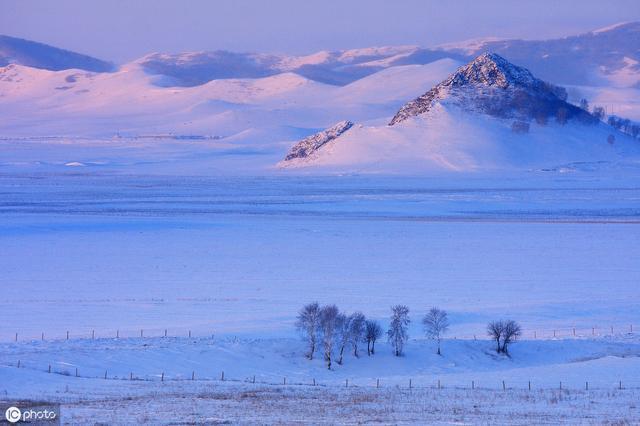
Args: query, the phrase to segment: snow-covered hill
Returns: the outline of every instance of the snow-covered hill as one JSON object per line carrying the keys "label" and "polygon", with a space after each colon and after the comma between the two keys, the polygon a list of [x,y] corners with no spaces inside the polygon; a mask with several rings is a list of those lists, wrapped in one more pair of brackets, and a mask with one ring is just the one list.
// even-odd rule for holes
{"label": "snow-covered hill", "polygon": [[169,54],[151,54],[138,61],[147,72],[171,77],[164,84],[179,86],[199,85],[214,79],[225,78],[257,78],[284,72],[294,72],[309,79],[329,84],[344,85],[387,68],[405,65],[425,65],[445,58],[465,62],[484,52],[494,52],[529,69],[541,78],[556,84],[627,87],[632,87],[640,84],[640,22],[628,22],[574,36],[548,40],[504,40],[489,38],[446,44],[431,48],[412,46],[393,46],[334,51],[324,51],[302,56],[271,54],[241,53],[222,51]]}
{"label": "snow-covered hill", "polygon": [[11,64],[17,64],[37,68],[51,70],[78,69],[95,72],[109,72],[114,69],[114,65],[108,62],[85,55],[43,44],[23,39],[0,35],[0,66],[5,66]]}
{"label": "snow-covered hill", "polygon": [[526,69],[512,64],[496,54],[483,54],[416,99],[407,103],[397,112],[388,125],[366,126],[360,125],[305,152],[304,156],[290,155],[301,145],[296,145],[280,166],[379,172],[507,170],[514,169],[558,169],[565,170],[615,164],[640,158],[640,142],[624,135],[597,120],[585,111],[566,102],[566,91],[536,78]]}
{"label": "snow-covered hill", "polygon": [[[512,142],[539,139],[587,141],[597,147],[612,134],[615,138],[614,144],[606,143],[599,157],[613,161],[623,155],[633,155],[635,145],[606,125],[580,126],[574,120],[565,125],[555,124],[557,112],[590,120],[584,112],[574,106],[584,97],[616,114],[633,119],[640,117],[640,89],[630,87],[638,74],[638,24],[629,23],[562,40],[513,42],[490,39],[426,49],[414,46],[380,47],[316,53],[304,56],[210,52],[149,55],[106,73],[85,57],[27,42],[22,60],[17,54],[1,56],[11,63],[0,68],[0,139],[10,141],[36,137],[42,140],[107,140],[122,143],[143,138],[204,141],[196,149],[185,147],[181,158],[213,163],[200,165],[205,169],[223,157],[226,165],[230,150],[246,158],[252,157],[251,167],[267,170],[284,158],[288,149],[297,142],[345,120],[356,123],[348,133],[317,147],[304,158],[295,159],[287,166],[322,166],[365,170],[404,170],[408,163],[419,165],[418,169],[481,169],[508,166],[503,160],[491,157],[490,152],[519,147]],[[519,67],[498,68],[494,79],[491,66],[472,68],[447,80],[471,55],[493,47],[507,60],[520,51],[512,46],[520,46],[531,54],[521,63],[535,70],[543,63],[546,83]],[[113,164],[122,150],[101,151],[107,144],[93,150],[66,148],[63,163]],[[48,146],[29,152],[24,144],[15,149],[8,148],[3,164],[49,164]],[[143,148],[151,161],[168,162],[176,150]],[[549,153],[554,165],[530,152],[528,167],[541,168],[556,167],[560,160]],[[578,145],[575,158],[567,154],[566,161],[594,160]],[[571,67],[587,70],[593,79],[572,78]],[[545,48],[557,55],[567,53],[566,61],[549,62]],[[554,85],[564,79],[576,82],[564,91]],[[489,78],[485,82],[474,79],[476,74]],[[386,128],[391,119],[400,128]],[[529,132],[525,133],[525,125],[513,121],[529,122]],[[473,153],[482,145],[488,151]],[[470,138],[476,142],[464,149]],[[515,163],[525,166],[524,157]],[[348,147],[340,142],[354,140]],[[503,87],[507,79],[515,84]],[[51,55],[61,61],[49,62]],[[423,117],[406,119],[427,112]]]}
{"label": "snow-covered hill", "polygon": [[474,56],[487,51],[498,53],[510,61],[522,65],[544,80],[563,85],[588,85],[626,87],[637,86],[640,82],[640,22],[626,22],[578,35],[548,40],[496,40],[474,41],[441,47],[449,52]]}
{"label": "snow-covered hill", "polygon": [[0,68],[0,111],[5,119],[0,126],[0,137],[22,137],[60,135],[90,137],[133,136],[143,134],[188,134],[248,137],[259,133],[257,140],[261,143],[272,141],[284,142],[310,134],[347,116],[361,122],[387,117],[400,107],[411,94],[430,86],[450,73],[459,64],[449,59],[427,65],[394,67],[342,87],[318,83],[294,73],[283,73],[263,78],[219,79],[195,87],[163,87],[166,77],[148,74],[140,64],[130,64],[112,73],[92,73],[78,70],[50,71],[15,65]]}

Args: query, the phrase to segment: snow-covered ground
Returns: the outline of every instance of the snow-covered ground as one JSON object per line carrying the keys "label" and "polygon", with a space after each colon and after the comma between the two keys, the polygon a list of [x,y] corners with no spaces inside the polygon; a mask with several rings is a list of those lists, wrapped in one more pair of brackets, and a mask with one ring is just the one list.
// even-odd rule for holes
{"label": "snow-covered ground", "polygon": [[[0,399],[61,402],[64,423],[192,422],[289,423],[522,423],[638,423],[640,387],[640,291],[640,199],[639,144],[604,125],[532,124],[528,134],[514,134],[511,122],[446,108],[397,128],[386,126],[400,106],[434,86],[462,64],[455,59],[442,59],[423,65],[369,64],[386,69],[339,87],[287,72],[260,78],[217,79],[195,87],[171,87],[165,77],[147,73],[138,61],[110,73],[56,72],[11,65],[0,70],[0,297]],[[393,357],[386,341],[378,341],[376,356],[348,357],[330,372],[319,358],[308,362],[293,323],[301,305],[314,301],[337,304],[345,312],[361,311],[387,328],[390,305],[401,303],[410,306],[410,341],[402,358]],[[343,119],[357,124],[318,156],[315,168],[275,168],[295,142]],[[628,86],[571,86],[571,98],[589,97],[593,104],[612,104],[633,119],[639,107]],[[486,337],[486,322],[502,318],[516,319],[524,329],[509,358],[497,355]],[[419,320],[433,305],[448,310],[451,326],[440,357],[423,334]],[[617,80],[634,77],[632,64]],[[299,60],[323,62],[328,53]]]}
{"label": "snow-covered ground", "polygon": [[[530,422],[549,422],[549,406],[566,422],[621,420],[638,421],[636,409],[640,347],[635,331],[640,327],[638,283],[640,279],[637,178],[619,173],[484,175],[439,177],[357,176],[263,176],[189,177],[83,173],[11,174],[1,177],[0,238],[3,293],[0,299],[0,393],[7,399],[36,399],[62,402],[67,422],[116,421],[120,415],[146,422],[170,422],[178,404],[185,404],[187,420],[224,419],[251,422],[247,409],[269,422],[303,420],[308,400],[321,405],[328,423],[338,422],[347,414],[343,401],[352,399],[352,419],[386,422],[433,420],[490,421],[524,406]],[[298,308],[310,301],[337,303],[342,310],[359,311],[387,325],[390,304],[407,303],[411,310],[410,340],[404,358],[394,358],[386,341],[379,341],[375,357],[348,355],[343,365],[327,371],[321,360],[307,361],[293,324]],[[525,329],[521,340],[513,345],[511,359],[496,355],[485,335],[486,322],[503,317],[517,319]],[[439,358],[432,343],[423,338],[419,319],[433,304],[449,311],[452,327]],[[123,414],[109,414],[109,407],[121,406]],[[426,389],[439,381],[445,390]],[[562,380],[565,391],[554,390]]]}
{"label": "snow-covered ground", "polygon": [[[2,177],[1,233],[3,294],[0,302],[1,338],[39,338],[42,332],[51,337],[87,335],[93,329],[103,336],[119,331],[135,336],[141,328],[157,334],[166,328],[207,335],[211,332],[256,337],[268,332],[279,336],[291,336],[293,318],[301,305],[310,301],[335,302],[348,311],[359,310],[374,318],[386,319],[390,304],[406,302],[417,316],[434,304],[450,310],[455,334],[459,336],[483,333],[487,319],[514,316],[528,329],[627,327],[639,322],[637,283],[640,277],[638,238],[638,189],[633,178],[541,177],[534,179],[481,178],[461,179],[338,176],[330,177],[191,177],[91,176],[83,173],[65,176]],[[25,305],[33,307],[25,317]]]}
{"label": "snow-covered ground", "polygon": [[208,380],[155,382],[120,380],[87,379],[13,369],[9,374],[16,373],[31,390],[27,393],[18,391],[14,395],[45,397],[61,403],[61,417],[64,424],[106,423],[111,424],[173,424],[177,423],[238,424],[449,424],[453,423],[476,424],[634,424],[640,421],[637,404],[640,390],[627,388],[589,389],[507,389],[503,390],[444,387],[402,387],[382,386],[376,389],[374,384],[351,386],[270,385]]}

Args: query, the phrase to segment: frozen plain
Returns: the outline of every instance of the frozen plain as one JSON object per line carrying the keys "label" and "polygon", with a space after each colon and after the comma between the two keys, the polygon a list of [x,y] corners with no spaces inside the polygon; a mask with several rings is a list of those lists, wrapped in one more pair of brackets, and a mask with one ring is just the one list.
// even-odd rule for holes
{"label": "frozen plain", "polygon": [[[266,422],[298,422],[311,414],[300,409],[304,401],[322,399],[327,422],[451,420],[481,422],[526,407],[528,421],[549,422],[550,414],[567,423],[638,420],[636,409],[640,345],[629,325],[640,324],[638,221],[640,191],[633,173],[536,173],[508,177],[483,175],[448,177],[262,175],[209,177],[52,172],[48,173],[6,173],[1,177],[2,207],[0,267],[3,273],[0,391],[7,398],[31,398],[63,401],[65,421],[114,420],[98,401],[124,408],[128,421],[169,422],[169,407],[187,404],[191,421],[251,421],[241,415],[248,406],[274,407],[261,413]],[[346,311],[358,310],[385,323],[390,304],[407,303],[412,310],[411,342],[403,359],[393,359],[385,342],[379,342],[376,357],[349,358],[331,373],[319,361],[307,362],[292,325],[298,307],[311,300],[337,304]],[[487,320],[504,317],[519,319],[526,333],[514,347],[512,360],[495,357],[483,333]],[[419,318],[433,304],[449,310],[453,327],[441,358],[433,354],[433,346],[421,337]],[[443,401],[431,388],[439,378],[447,388],[445,398],[459,398],[450,416],[424,401]],[[470,395],[467,390],[472,380],[485,390]],[[503,379],[512,390],[508,397],[498,393]],[[381,378],[384,394],[374,394],[373,382]],[[285,376],[293,386],[275,387],[264,383],[280,383]],[[521,394],[533,379],[534,397]],[[345,418],[345,401],[358,408]],[[561,380],[570,391],[566,395],[555,389]],[[414,394],[405,393],[409,378],[413,380]],[[223,369],[231,381],[217,382]],[[325,387],[308,388],[313,378]],[[386,410],[370,409],[385,400]],[[347,378],[355,389],[341,389]],[[584,392],[584,380],[590,381],[592,390]],[[160,373],[167,374],[166,382],[158,383]],[[258,384],[244,383],[256,375]],[[615,390],[622,379],[626,389]],[[188,383],[194,371],[198,380]]]}

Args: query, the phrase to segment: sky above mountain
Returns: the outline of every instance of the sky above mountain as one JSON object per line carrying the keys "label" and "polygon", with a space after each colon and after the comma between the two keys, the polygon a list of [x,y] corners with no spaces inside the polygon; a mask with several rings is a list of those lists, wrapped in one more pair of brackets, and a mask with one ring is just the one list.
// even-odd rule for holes
{"label": "sky above mountain", "polygon": [[98,0],[89,2],[82,0],[3,0],[0,4],[0,33],[35,40],[102,58],[122,63],[154,51],[169,52],[224,49],[228,50],[297,53],[378,45],[415,44],[425,46],[480,37],[522,38],[533,39],[558,37],[586,31],[618,22],[640,20],[640,3],[636,0],[619,0],[608,2],[597,0],[543,0],[529,1],[489,0],[481,2],[466,0],[444,3],[440,1],[412,0],[393,2],[382,0],[324,0],[320,1],[274,0],[268,2],[244,0],[191,1],[167,0]]}

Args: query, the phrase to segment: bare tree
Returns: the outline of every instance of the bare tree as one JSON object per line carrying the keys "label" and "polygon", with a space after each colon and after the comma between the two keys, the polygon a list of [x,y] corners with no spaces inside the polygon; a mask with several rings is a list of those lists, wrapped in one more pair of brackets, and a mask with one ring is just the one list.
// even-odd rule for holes
{"label": "bare tree", "polygon": [[508,355],[508,345],[511,343],[521,335],[521,328],[519,324],[512,320],[501,320],[497,321],[493,321],[488,324],[487,330],[489,335],[497,344],[497,352]]}
{"label": "bare tree", "polygon": [[447,332],[449,325],[448,317],[446,311],[434,307],[425,315],[422,321],[426,335],[429,338],[437,341],[437,354],[441,356],[441,337]]}
{"label": "bare tree", "polygon": [[597,106],[593,108],[592,114],[596,119],[600,121],[603,120],[604,116],[605,116],[605,112],[604,108],[600,106]]}
{"label": "bare tree", "polygon": [[501,341],[503,334],[504,328],[505,326],[503,320],[493,321],[488,324],[487,328],[487,332],[490,337],[495,341],[497,346],[496,350],[499,354],[502,350]]}
{"label": "bare tree", "polygon": [[344,350],[350,340],[351,318],[350,316],[347,316],[343,313],[339,313],[336,319],[336,340],[338,344],[339,349],[339,353],[337,363],[341,366],[343,362],[343,358]]}
{"label": "bare tree", "polygon": [[377,321],[371,320],[367,320],[366,322],[365,339],[367,343],[367,347],[368,355],[372,355],[375,354],[375,342],[381,337],[383,333],[382,329],[380,325]]}
{"label": "bare tree", "polygon": [[507,355],[509,355],[508,349],[508,345],[511,343],[521,335],[521,329],[520,325],[516,322],[512,320],[506,320],[504,324],[502,343],[502,352]]}
{"label": "bare tree", "polygon": [[350,342],[353,348],[353,353],[355,357],[359,357],[358,352],[358,345],[363,339],[365,331],[365,327],[366,319],[364,315],[360,312],[356,312],[350,316],[350,323],[349,336]]}
{"label": "bare tree", "polygon": [[556,112],[556,118],[557,122],[561,125],[565,125],[567,123],[568,119],[568,112],[566,108],[562,107],[560,107]]}
{"label": "bare tree", "polygon": [[589,103],[587,99],[584,98],[580,100],[580,108],[588,112],[589,110]]}
{"label": "bare tree", "polygon": [[408,339],[408,326],[410,322],[409,315],[409,308],[405,305],[396,305],[391,308],[392,312],[390,324],[390,327],[387,333],[388,339],[392,346],[393,347],[395,356],[401,356],[404,345]]}
{"label": "bare tree", "polygon": [[299,312],[297,317],[296,326],[303,336],[303,337],[307,342],[309,346],[308,353],[305,355],[312,361],[316,349],[320,323],[320,308],[318,302],[314,302],[304,306]]}
{"label": "bare tree", "polygon": [[328,305],[322,307],[320,311],[320,328],[322,335],[322,339],[324,354],[324,358],[327,363],[328,369],[331,369],[332,356],[334,344],[336,336],[336,330],[338,323],[338,318],[339,312],[336,305]]}

